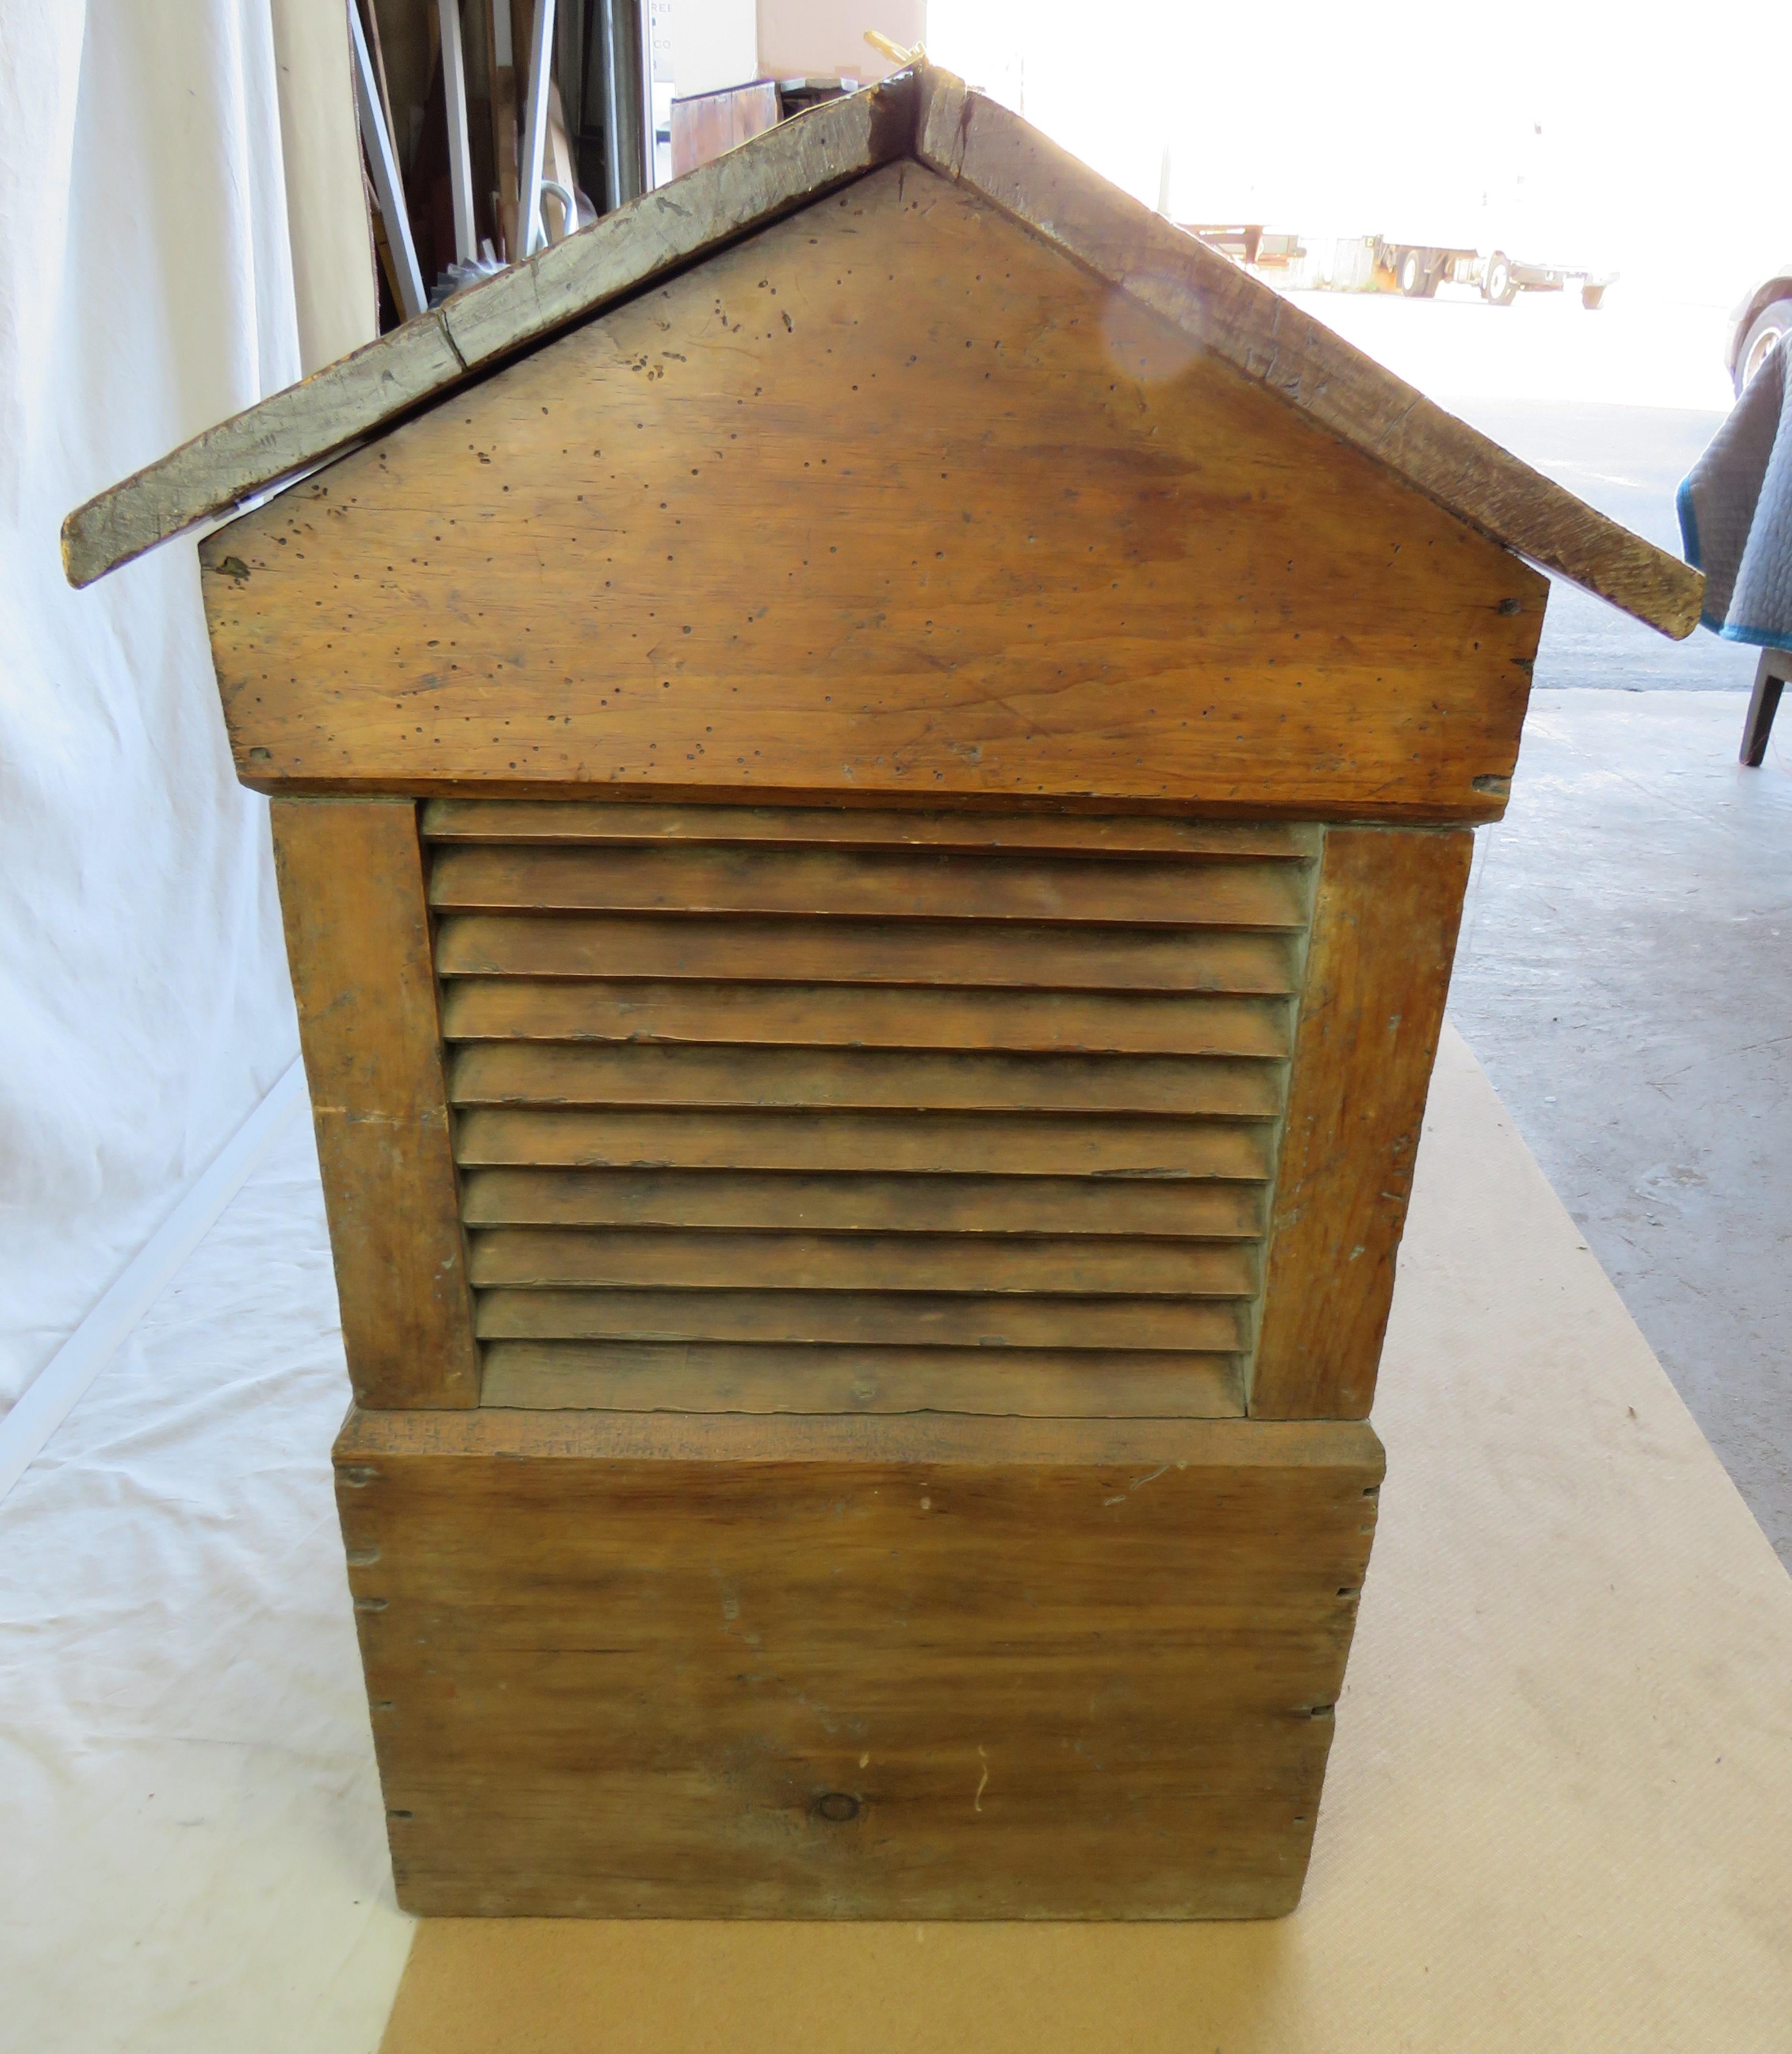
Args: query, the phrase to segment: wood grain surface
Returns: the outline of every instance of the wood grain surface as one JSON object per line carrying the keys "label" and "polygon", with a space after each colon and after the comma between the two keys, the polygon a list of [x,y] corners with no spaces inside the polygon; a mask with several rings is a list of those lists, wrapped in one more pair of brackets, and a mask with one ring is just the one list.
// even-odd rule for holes
{"label": "wood grain surface", "polygon": [[1472,852],[1470,835],[1368,831],[1334,830],[1326,837],[1290,1099],[1276,1177],[1270,1260],[1249,1404],[1254,1417],[1365,1418],[1372,1402],[1424,1111],[1441,1023]]}
{"label": "wood grain surface", "polygon": [[1187,860],[1098,862],[1041,853],[781,848],[760,844],[737,852],[667,842],[650,848],[450,845],[438,851],[430,869],[430,903],[439,911],[656,911],[818,917],[925,918],[1146,927],[1201,925],[1250,930],[1302,930],[1306,924],[1306,879],[1302,867],[1284,863],[1216,862],[1193,868]]}
{"label": "wood grain surface", "polygon": [[451,1146],[415,806],[407,801],[292,801],[273,807],[274,850],[307,1077],[310,1088],[349,1372],[358,1400],[381,1406],[471,1406],[477,1402],[479,1371]]}
{"label": "wood grain surface", "polygon": [[1193,343],[1213,353],[1497,542],[1563,575],[1676,639],[1689,635],[1700,618],[1704,580],[1695,569],[1626,529],[1439,406],[1285,298],[1108,182],[1004,107],[973,91],[948,73],[925,71],[916,154],[1160,314]]}
{"label": "wood grain surface", "polygon": [[624,296],[707,246],[804,203],[910,148],[914,129],[913,81],[906,81],[816,108],[778,132],[679,180],[677,194],[653,191],[603,215],[593,224],[205,432],[77,509],[63,524],[62,553],[69,581],[78,587],[291,475],[309,469],[412,407],[441,397],[481,367]]}
{"label": "wood grain surface", "polygon": [[752,1172],[613,1171],[533,1167],[472,1169],[462,1178],[462,1212],[469,1225],[719,1227],[824,1230],[832,1233],[949,1231],[975,1234],[1141,1235],[1167,1239],[1256,1239],[1261,1233],[1266,1191],[1260,1184],[1173,1179],[1097,1179],[966,1175],[938,1179],[899,1175],[780,1175]]}
{"label": "wood grain surface", "polygon": [[651,845],[670,840],[721,845],[749,844],[845,849],[1024,850],[1118,855],[1185,855],[1302,862],[1317,854],[1317,831],[1311,825],[1055,813],[883,811],[845,803],[810,808],[639,805],[623,801],[435,799],[422,808],[423,831],[432,841],[552,845],[584,842]]}
{"label": "wood grain surface", "polygon": [[1269,817],[1485,818],[1503,810],[1547,588],[1526,565],[965,187],[910,164],[891,165],[542,348],[210,537],[201,547],[213,647],[240,773],[258,787],[548,792],[1048,801]]}
{"label": "wood grain surface", "polygon": [[1075,990],[1291,994],[1299,987],[1298,937],[1193,929],[1169,933],[1103,927],[1081,930],[1013,922],[974,927],[886,919],[831,922],[823,938],[811,920],[584,916],[449,915],[437,927],[437,962],[445,978],[480,974],[570,978],[676,978]]}
{"label": "wood grain surface", "polygon": [[[878,1356],[878,1405],[894,1412],[949,1405],[954,1349],[972,1410],[1025,1374],[989,1357],[1021,1350],[1055,1367],[1024,1407],[1134,1410],[1156,1394],[1175,1415],[1208,1413],[1242,1387],[1267,1214],[1267,1171],[1287,1092],[1294,1008],[1322,836],[1315,828],[1078,818],[1069,828],[984,814],[965,838],[936,816],[753,809],[646,808],[503,801],[436,802],[426,813],[447,1063],[481,1338],[529,1347],[536,1373],[500,1380],[485,1403],[552,1394],[556,1348],[652,1349],[626,1375],[580,1370],[581,1387],[610,1404],[654,1400],[646,1360],[677,1366],[674,1387],[698,1404],[725,1358],[731,1403],[800,1412],[857,1385],[843,1368],[856,1352]],[[1182,1374],[1114,1379],[1104,1360],[1166,1351],[1185,1356]],[[1242,968],[1245,989],[1131,990],[1138,976],[1197,986]]]}
{"label": "wood grain surface", "polygon": [[456,1120],[456,1156],[463,1165],[509,1164],[568,1167],[868,1172],[949,1176],[995,1173],[1009,1178],[1269,1178],[1275,1164],[1274,1130],[1271,1123],[962,1113],[762,1112],[598,1112],[485,1108],[468,1109]]}
{"label": "wood grain surface", "polygon": [[1246,1298],[1256,1289],[1256,1250],[1243,1242],[1140,1240],[1117,1235],[1010,1236],[924,1233],[804,1233],[786,1230],[563,1228],[490,1227],[477,1236],[470,1272],[475,1285],[544,1288],[666,1286],[700,1291],[751,1288],[772,1277],[780,1292],[880,1291]]}
{"label": "wood grain surface", "polygon": [[444,991],[443,1029],[449,1040],[692,1045],[715,1044],[1082,1053],[1284,1057],[1292,1052],[1288,1001],[1271,997],[908,988],[900,994],[848,985],[753,984],[650,980],[454,978]]}
{"label": "wood grain surface", "polygon": [[1254,1058],[1016,1053],[979,1050],[844,1049],[746,1046],[480,1041],[455,1050],[449,1064],[449,1100],[457,1105],[823,1108],[1155,1115],[1271,1119],[1280,1112],[1284,1090],[1282,1066]]}
{"label": "wood grain surface", "polygon": [[1225,361],[1506,547],[1561,572],[1671,635],[1689,633],[1700,608],[1700,573],[1617,525],[1448,415],[1283,299],[1107,184],[1007,111],[925,64],[777,128],[666,191],[647,195],[297,386],[218,426],[76,510],[64,525],[65,566],[77,585],[402,417],[409,408],[441,401],[470,372],[525,349],[695,258],[892,159],[910,155],[1004,208],[1035,233],[1173,323],[1181,337]]}
{"label": "wood grain surface", "polygon": [[1381,1451],[1367,1427],[1248,1422],[690,1417],[486,1410],[352,1415],[336,1448],[338,1493],[401,1904],[422,1914],[835,1918],[1169,1918],[1277,1915],[1299,1899],[1372,1529]]}
{"label": "wood grain surface", "polygon": [[[1248,1344],[1248,1306],[1233,1298],[1095,1296],[776,1287],[759,1289],[493,1287],[480,1293],[475,1316],[480,1336],[490,1339],[712,1341],[877,1347],[955,1347],[980,1353],[1007,1348],[1240,1352]],[[760,1273],[773,1278],[776,1269],[768,1261]]]}
{"label": "wood grain surface", "polygon": [[1245,1411],[1240,1360],[1232,1353],[1010,1348],[973,1352],[947,1348],[579,1340],[497,1340],[484,1349],[483,1405],[551,1410],[806,1415],[921,1412],[1038,1418],[1239,1418]]}

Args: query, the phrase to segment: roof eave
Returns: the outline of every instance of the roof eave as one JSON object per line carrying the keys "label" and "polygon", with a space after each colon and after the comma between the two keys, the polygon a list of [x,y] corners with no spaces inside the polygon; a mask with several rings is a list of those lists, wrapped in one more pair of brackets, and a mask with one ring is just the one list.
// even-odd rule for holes
{"label": "roof eave", "polygon": [[930,71],[923,80],[915,155],[933,170],[960,182],[1328,430],[1480,533],[1676,639],[1690,634],[1700,619],[1704,580],[1699,572],[1617,523],[1444,409],[1288,300],[1105,180],[1018,117],[945,74]]}
{"label": "roof eave", "polygon": [[179,534],[234,513],[418,408],[719,248],[913,151],[918,97],[918,78],[910,70],[842,100],[817,105],[668,186],[641,195],[560,242],[505,270],[204,432],[75,509],[62,524],[62,555],[68,581],[79,589]]}
{"label": "roof eave", "polygon": [[62,528],[65,570],[77,588],[185,531],[226,516],[452,390],[708,254],[894,159],[909,155],[980,197],[1484,535],[1676,639],[1691,632],[1700,614],[1704,581],[1699,572],[1626,530],[1444,410],[1267,286],[1114,187],[1022,120],[937,68],[923,65],[794,118],[497,276],[205,433],[75,510]]}

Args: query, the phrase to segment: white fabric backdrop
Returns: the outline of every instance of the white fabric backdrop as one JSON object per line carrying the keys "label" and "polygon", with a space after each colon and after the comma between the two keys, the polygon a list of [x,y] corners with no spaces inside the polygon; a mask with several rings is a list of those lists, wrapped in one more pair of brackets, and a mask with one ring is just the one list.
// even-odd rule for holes
{"label": "white fabric backdrop", "polygon": [[297,1044],[261,802],[234,783],[211,675],[191,545],[175,543],[77,595],[62,580],[57,539],[61,516],[77,502],[301,373],[281,98],[308,115],[299,162],[331,167],[329,191],[293,195],[308,290],[320,303],[307,343],[331,355],[371,332],[371,290],[349,110],[342,0],[277,0],[293,43],[282,81],[271,0],[0,0],[0,1412],[8,1408],[290,1060]]}
{"label": "white fabric backdrop", "polygon": [[348,1395],[314,1143],[301,1120],[244,1187],[0,1508],[0,2044],[6,2054],[375,2054],[404,1962],[412,1926],[395,1902],[328,1458]]}

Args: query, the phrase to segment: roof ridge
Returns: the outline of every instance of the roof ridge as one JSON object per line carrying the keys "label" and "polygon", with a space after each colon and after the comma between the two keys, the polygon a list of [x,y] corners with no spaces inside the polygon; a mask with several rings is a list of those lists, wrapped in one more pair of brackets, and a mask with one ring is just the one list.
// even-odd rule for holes
{"label": "roof ridge", "polygon": [[922,63],[863,92],[815,107],[623,207],[200,435],[77,509],[63,524],[64,565],[71,583],[81,587],[175,535],[230,513],[450,391],[735,240],[897,159],[909,156],[969,190],[1473,528],[1672,636],[1690,634],[1701,609],[1700,573],[1609,518],[1439,406],[1268,286],[1106,181],[1016,116],[934,65]]}

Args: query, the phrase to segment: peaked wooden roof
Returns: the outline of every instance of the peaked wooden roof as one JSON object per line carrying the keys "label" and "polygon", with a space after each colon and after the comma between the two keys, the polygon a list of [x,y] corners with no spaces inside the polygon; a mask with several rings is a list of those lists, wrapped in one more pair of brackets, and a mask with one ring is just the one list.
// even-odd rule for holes
{"label": "peaked wooden roof", "polygon": [[906,155],[961,183],[1492,540],[1581,585],[1671,636],[1687,635],[1699,620],[1704,581],[1698,572],[1621,526],[1442,409],[1279,295],[1094,174],[1008,111],[925,65],[784,123],[672,184],[654,191],[198,437],[73,511],[63,525],[63,555],[69,582],[80,588],[183,531],[221,516],[665,276],[886,163]]}

